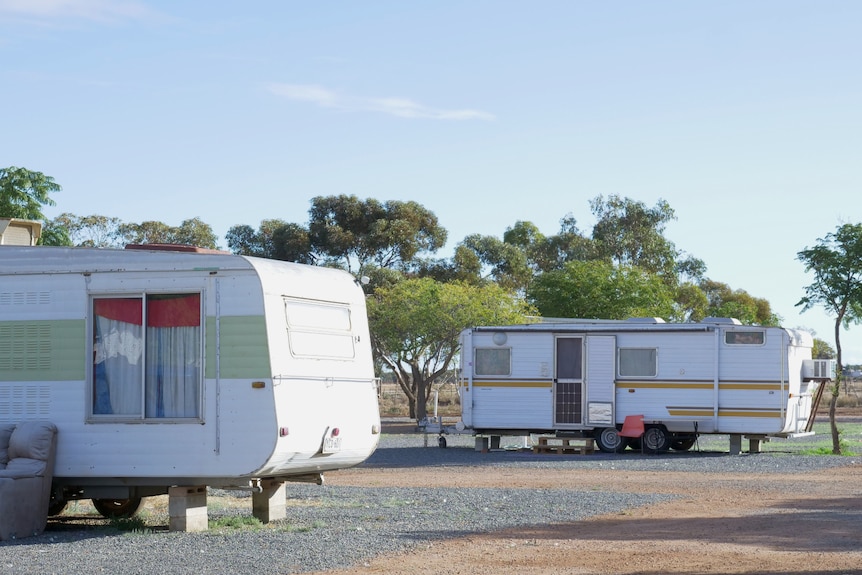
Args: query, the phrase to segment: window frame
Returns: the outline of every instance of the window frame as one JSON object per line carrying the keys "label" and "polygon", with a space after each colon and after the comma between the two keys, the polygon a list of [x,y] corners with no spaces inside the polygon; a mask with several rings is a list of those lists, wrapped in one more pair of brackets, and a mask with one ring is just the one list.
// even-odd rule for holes
{"label": "window frame", "polygon": [[[127,291],[102,291],[89,293],[88,300],[87,342],[86,351],[87,355],[86,416],[87,423],[140,423],[144,424],[175,423],[204,424],[206,364],[206,337],[205,290],[201,289],[144,289]],[[197,375],[192,381],[197,394],[194,404],[195,414],[187,417],[181,416],[162,417],[147,415],[147,348],[153,345],[148,339],[148,328],[153,326],[147,326],[149,298],[158,299],[158,296],[197,296],[199,300],[198,310],[197,341],[194,346],[195,360]],[[97,354],[95,301],[111,299],[134,299],[139,301],[142,318],[141,348],[139,361],[140,385],[139,410],[134,413],[96,413],[96,362]]]}
{"label": "window frame", "polygon": [[[766,345],[766,330],[762,329],[739,329],[725,330],[723,341],[724,345],[732,347],[743,347],[762,346]],[[759,336],[760,341],[749,342],[741,341],[728,341],[728,337],[731,336],[734,340],[738,336],[753,336]]]}
{"label": "window frame", "polygon": [[[474,347],[473,360],[473,377],[512,377],[512,349],[510,346],[504,347],[497,346],[493,347],[489,346]],[[491,373],[487,372],[481,373],[479,371],[480,362],[479,357],[480,352],[506,352],[507,356],[506,366],[507,370],[506,373]],[[484,365],[499,365],[499,361],[495,359],[493,362]]]}
{"label": "window frame", "polygon": [[[353,361],[357,358],[356,341],[354,331],[353,307],[348,303],[287,296],[282,296],[284,317],[288,349],[292,357],[302,360],[318,360]],[[318,318],[331,317],[341,321],[327,322],[317,321],[308,321],[308,313],[315,311],[319,312]],[[307,351],[301,343],[303,337],[317,340],[318,345],[312,345],[313,351]],[[340,348],[350,352],[328,353],[319,350],[339,350]],[[302,310],[302,313],[293,314],[291,309]],[[330,345],[324,345],[328,338]]]}
{"label": "window frame", "polygon": [[[657,347],[619,347],[617,354],[617,374],[620,379],[629,379],[658,378],[658,373],[659,351]],[[639,352],[652,352],[654,361],[653,362],[653,373],[649,374],[623,374],[623,356],[624,352]]]}

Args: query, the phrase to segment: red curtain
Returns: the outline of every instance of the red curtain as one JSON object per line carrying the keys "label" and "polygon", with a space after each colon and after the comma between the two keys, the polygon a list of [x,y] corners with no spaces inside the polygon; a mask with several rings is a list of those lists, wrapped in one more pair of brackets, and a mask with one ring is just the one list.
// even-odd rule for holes
{"label": "red curtain", "polygon": [[[200,294],[185,294],[176,296],[155,296],[148,299],[148,306],[147,323],[148,327],[177,327],[200,326]],[[104,298],[94,300],[94,311],[95,315],[114,320],[138,325],[142,325],[142,307],[140,298]]]}

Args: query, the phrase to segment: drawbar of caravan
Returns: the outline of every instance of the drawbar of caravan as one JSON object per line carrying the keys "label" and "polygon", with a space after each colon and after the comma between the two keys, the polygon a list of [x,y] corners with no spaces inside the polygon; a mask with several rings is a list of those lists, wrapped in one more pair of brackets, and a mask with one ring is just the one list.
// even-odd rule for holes
{"label": "drawbar of caravan", "polygon": [[652,318],[624,320],[569,320],[523,325],[476,327],[461,332],[460,394],[462,417],[456,428],[490,436],[544,433],[592,437],[603,452],[623,451],[631,441],[617,435],[627,415],[643,415],[646,430],[640,441],[651,451],[691,449],[699,434],[730,434],[733,439],[796,435],[809,432],[814,404],[812,397],[822,381],[832,377],[833,360],[811,360],[812,336],[807,332],[777,327],[745,326],[731,318],[708,318],[698,323],[671,324]]}
{"label": "drawbar of caravan", "polygon": [[271,488],[287,481],[322,481],[322,472],[357,465],[375,450],[381,430],[363,288],[345,271],[174,246],[139,246],[135,249],[114,249],[0,246],[0,423],[48,419],[58,427],[52,510],[58,513],[68,499],[90,498],[104,515],[129,516],[137,510],[142,497],[167,493],[172,486],[244,487],[259,492],[263,481]]}

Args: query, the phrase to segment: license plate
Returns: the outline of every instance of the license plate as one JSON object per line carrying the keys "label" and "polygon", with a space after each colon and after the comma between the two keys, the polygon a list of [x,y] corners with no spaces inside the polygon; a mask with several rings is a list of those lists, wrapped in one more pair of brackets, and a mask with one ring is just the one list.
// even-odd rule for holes
{"label": "license plate", "polygon": [[326,437],[324,439],[322,452],[325,454],[337,452],[341,450],[341,437]]}

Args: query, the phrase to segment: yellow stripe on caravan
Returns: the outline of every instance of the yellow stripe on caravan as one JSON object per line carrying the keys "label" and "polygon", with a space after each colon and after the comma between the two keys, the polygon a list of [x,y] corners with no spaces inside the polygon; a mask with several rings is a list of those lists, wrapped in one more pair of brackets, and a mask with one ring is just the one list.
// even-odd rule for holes
{"label": "yellow stripe on caravan", "polygon": [[668,412],[671,416],[708,417],[713,416],[713,410],[710,408],[668,408]]}
{"label": "yellow stripe on caravan", "polygon": [[719,389],[732,390],[768,390],[773,391],[781,389],[781,384],[777,383],[720,383]]}
{"label": "yellow stripe on caravan", "polygon": [[513,387],[536,388],[551,388],[553,384],[551,381],[481,381],[473,380],[473,387]]}

